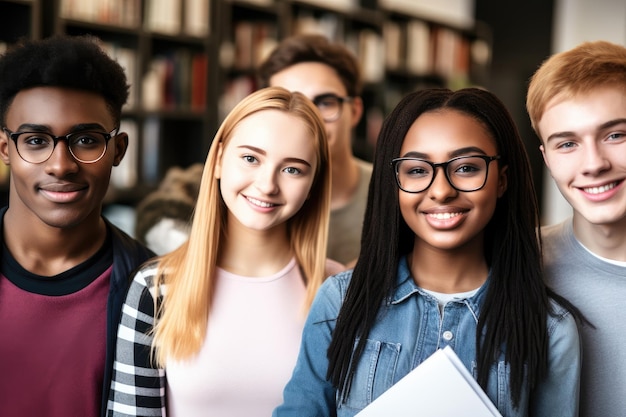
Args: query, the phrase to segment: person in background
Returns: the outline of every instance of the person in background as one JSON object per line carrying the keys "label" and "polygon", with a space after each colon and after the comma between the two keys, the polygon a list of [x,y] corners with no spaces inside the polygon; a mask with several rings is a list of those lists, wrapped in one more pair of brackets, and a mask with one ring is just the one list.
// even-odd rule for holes
{"label": "person in background", "polygon": [[323,123],[314,105],[304,95],[279,88],[266,88],[253,93],[239,103],[224,120],[212,143],[204,168],[189,239],[178,248],[141,269],[134,278],[127,297],[118,334],[117,351],[108,412],[108,416],[204,416],[208,415],[238,417],[270,415],[272,409],[280,403],[282,390],[295,364],[306,313],[317,290],[325,277],[344,269],[343,265],[326,259],[330,192],[330,158]]}
{"label": "person in background", "polygon": [[130,138],[119,130],[121,110],[128,97],[128,87],[123,68],[103,52],[94,38],[65,36],[19,43],[0,56],[0,158],[10,169],[8,206],[0,210],[1,241],[0,286],[0,416],[96,417],[104,414],[110,383],[117,326],[132,271],[154,254],[107,221],[101,212],[112,169],[122,161]]}
{"label": "person in background", "polygon": [[620,331],[626,323],[626,312],[622,305],[626,290],[626,142],[626,47],[603,41],[583,43],[572,49],[554,55],[546,60],[533,75],[529,85],[526,104],[532,125],[541,141],[540,148],[546,165],[560,192],[573,208],[573,216],[558,224],[541,227],[547,284],[572,302],[592,325],[581,327],[584,358],[582,369],[580,415],[584,417],[625,415],[626,399],[621,393],[626,392],[626,348]]}
{"label": "person in background", "polygon": [[[515,124],[503,103],[490,92],[472,87],[453,92],[446,89],[428,89],[408,94],[386,118],[378,139],[363,232],[361,252],[354,268],[327,279],[319,290],[306,321],[298,360],[292,377],[284,391],[284,403],[273,412],[274,417],[353,417],[441,347],[451,347],[503,416],[577,416],[581,353],[576,321],[567,301],[548,290],[543,281],[540,243],[536,236],[539,218],[529,161]],[[453,391],[446,395],[454,402]]]}
{"label": "person in background", "polygon": [[326,129],[331,155],[332,182],[331,210],[328,249],[328,257],[351,267],[358,256],[369,183],[373,164],[357,158],[353,153],[352,140],[354,129],[360,120],[363,113],[362,88],[361,72],[356,57],[342,44],[331,42],[322,35],[299,35],[283,39],[261,64],[258,72],[260,86],[280,86],[292,91],[299,91],[313,101],[320,111]]}

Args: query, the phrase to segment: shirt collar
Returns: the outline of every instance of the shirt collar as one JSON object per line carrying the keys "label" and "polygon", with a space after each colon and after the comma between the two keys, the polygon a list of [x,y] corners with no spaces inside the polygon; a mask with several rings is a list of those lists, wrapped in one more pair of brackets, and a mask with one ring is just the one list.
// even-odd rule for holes
{"label": "shirt collar", "polygon": [[[418,287],[413,278],[410,270],[408,266],[407,256],[405,255],[399,261],[397,273],[397,285],[394,290],[389,301],[392,304],[398,304],[403,302],[415,294],[423,296],[429,296]],[[475,295],[463,301],[475,311],[477,311],[485,296],[488,284],[491,278],[491,269],[487,279]]]}

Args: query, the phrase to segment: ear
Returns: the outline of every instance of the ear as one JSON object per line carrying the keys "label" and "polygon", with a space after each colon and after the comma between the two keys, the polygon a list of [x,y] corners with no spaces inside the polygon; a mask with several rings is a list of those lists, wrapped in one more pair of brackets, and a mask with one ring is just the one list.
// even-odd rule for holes
{"label": "ear", "polygon": [[545,147],[542,145],[540,145],[539,149],[540,149],[544,162],[547,168],[550,169],[550,165],[549,164],[548,159],[546,156]]}
{"label": "ear", "polygon": [[115,152],[113,166],[118,166],[121,162],[125,154],[128,147],[128,136],[126,132],[121,132],[114,138],[115,144]]}
{"label": "ear", "polygon": [[502,196],[505,192],[507,190],[508,184],[508,166],[503,166],[505,167],[500,168],[498,176],[498,198],[502,197]]}
{"label": "ear", "polygon": [[5,165],[10,166],[10,162],[9,149],[10,143],[9,145],[10,140],[7,135],[4,131],[0,131],[0,158]]}
{"label": "ear", "polygon": [[351,125],[353,129],[359,122],[363,114],[364,105],[361,97],[354,97],[352,101],[350,106],[351,110]]}
{"label": "ear", "polygon": [[217,159],[215,168],[214,173],[214,178],[216,179],[220,179],[221,177],[222,164],[223,152],[223,144],[224,143],[220,142],[216,145],[218,146],[217,153]]}

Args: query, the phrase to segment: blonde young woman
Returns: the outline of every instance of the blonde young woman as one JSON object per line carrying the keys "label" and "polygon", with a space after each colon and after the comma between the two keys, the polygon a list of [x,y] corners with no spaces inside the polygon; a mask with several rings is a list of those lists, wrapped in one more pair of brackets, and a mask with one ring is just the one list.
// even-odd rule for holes
{"label": "blonde young woman", "polygon": [[297,357],[305,315],[319,286],[325,277],[342,269],[342,265],[326,259],[330,192],[329,154],[323,123],[315,106],[303,95],[280,88],[267,88],[255,92],[239,103],[226,118],[216,135],[206,161],[189,240],[178,249],[144,266],[135,276],[127,297],[119,329],[115,365],[107,414],[111,416],[139,415],[144,416],[237,416],[268,415],[281,401],[283,388],[290,376]]}

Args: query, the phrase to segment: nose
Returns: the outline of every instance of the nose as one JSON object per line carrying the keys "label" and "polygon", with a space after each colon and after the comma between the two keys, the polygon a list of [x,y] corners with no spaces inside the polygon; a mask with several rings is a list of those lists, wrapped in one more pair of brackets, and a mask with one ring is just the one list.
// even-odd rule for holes
{"label": "nose", "polygon": [[585,152],[583,152],[582,170],[585,175],[597,175],[609,169],[610,169],[610,161],[605,152],[608,152],[595,142],[587,147]]}
{"label": "nose", "polygon": [[277,178],[277,174],[276,170],[271,167],[267,167],[263,169],[260,169],[257,176],[255,180],[255,187],[261,192],[266,195],[272,195],[278,193],[279,190]]}
{"label": "nose", "polygon": [[44,161],[46,173],[60,177],[69,173],[77,172],[79,168],[78,162],[74,158],[70,151],[66,141],[59,141],[55,147],[52,154],[45,163]]}
{"label": "nose", "polygon": [[445,171],[443,167],[437,167],[434,173],[434,179],[431,185],[428,190],[429,195],[432,200],[437,201],[443,202],[455,197],[459,193],[450,183],[446,175]]}

